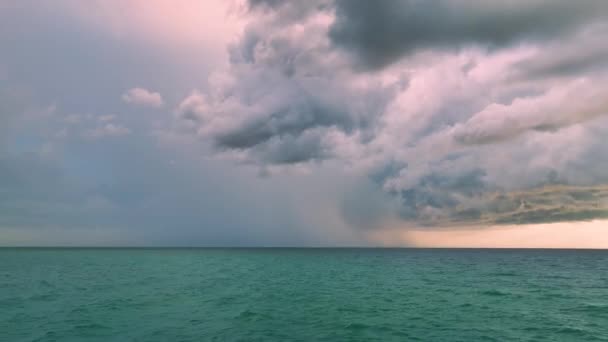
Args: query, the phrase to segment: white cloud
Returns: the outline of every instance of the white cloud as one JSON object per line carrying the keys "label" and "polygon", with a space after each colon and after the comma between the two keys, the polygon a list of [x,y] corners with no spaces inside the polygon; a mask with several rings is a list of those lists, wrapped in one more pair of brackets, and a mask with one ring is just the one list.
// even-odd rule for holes
{"label": "white cloud", "polygon": [[164,102],[161,96],[158,92],[154,92],[143,88],[136,87],[129,90],[124,93],[122,97],[123,101],[127,103],[132,104],[150,107],[158,108],[162,106]]}

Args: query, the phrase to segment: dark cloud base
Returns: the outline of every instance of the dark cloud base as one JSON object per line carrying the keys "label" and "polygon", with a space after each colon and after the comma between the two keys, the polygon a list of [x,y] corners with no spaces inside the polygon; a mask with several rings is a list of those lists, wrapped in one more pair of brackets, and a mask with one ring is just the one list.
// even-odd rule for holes
{"label": "dark cloud base", "polygon": [[589,187],[560,185],[553,185],[523,191],[486,195],[482,198],[479,205],[474,207],[459,206],[454,209],[450,217],[433,222],[421,220],[423,224],[437,226],[484,225],[503,225],[582,221],[586,221],[598,219],[608,219],[608,185],[601,185]]}
{"label": "dark cloud base", "polygon": [[588,0],[579,3],[565,0],[535,1],[518,0],[506,2],[489,2],[481,0],[455,0],[451,1],[431,0],[424,1],[406,0],[369,1],[364,0],[336,0],[336,14],[337,18],[330,31],[330,37],[335,45],[349,51],[362,68],[374,70],[380,69],[421,49],[457,49],[464,46],[479,44],[492,47],[505,47],[520,41],[550,39],[576,29],[597,19],[606,18],[608,10],[608,3],[601,0]]}

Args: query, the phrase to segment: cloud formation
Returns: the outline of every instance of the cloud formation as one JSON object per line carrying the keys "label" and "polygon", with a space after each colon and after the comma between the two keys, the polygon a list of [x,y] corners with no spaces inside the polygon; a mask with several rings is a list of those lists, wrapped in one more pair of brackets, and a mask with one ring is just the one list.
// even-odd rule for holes
{"label": "cloud formation", "polygon": [[211,90],[205,94],[195,93],[184,99],[177,109],[177,117],[183,127],[190,128],[220,150],[231,150],[245,155],[249,160],[275,164],[289,164],[326,159],[332,156],[335,140],[347,136],[357,139],[366,139],[365,133],[373,131],[376,121],[375,116],[382,110],[398,85],[382,83],[380,79],[356,78],[351,70],[341,65],[341,61],[332,50],[325,34],[330,18],[327,13],[313,11],[306,15],[298,11],[290,12],[295,3],[287,3],[278,11],[254,12],[253,16],[262,15],[260,21],[254,21],[244,30],[242,39],[230,47],[230,65],[227,70],[216,72],[209,81]]}
{"label": "cloud formation", "polygon": [[529,131],[557,131],[562,128],[590,120],[602,115],[608,115],[608,89],[597,86],[598,82],[602,84],[608,84],[605,80],[601,79],[594,82],[582,78],[564,86],[557,85],[541,96],[514,99],[509,105],[496,103],[492,104],[475,114],[462,124],[454,126],[454,136],[457,141],[464,144],[487,144],[512,139]]}
{"label": "cloud formation", "polygon": [[374,243],[369,237],[391,227],[432,230],[463,225],[478,227],[607,218],[608,153],[605,138],[608,134],[608,49],[604,39],[608,31],[608,9],[605,1],[517,0],[492,3],[479,0],[404,0],[370,1],[315,0],[159,1],[128,0],[44,2],[25,0],[0,5],[0,210],[0,233],[3,237],[52,243],[88,241],[129,244],[220,245],[329,245]]}
{"label": "cloud formation", "polygon": [[363,0],[336,0],[336,18],[329,33],[333,43],[352,52],[358,62],[366,69],[376,69],[381,68],[421,49],[455,49],[477,44],[493,47],[503,47],[522,41],[540,41],[561,36],[596,21],[607,19],[608,4],[601,0],[588,0],[578,3],[565,0],[520,0],[491,3],[481,0],[426,1],[410,0],[393,0],[378,2],[371,2]]}
{"label": "cloud formation", "polygon": [[158,92],[153,92],[143,88],[136,87],[128,90],[122,96],[123,101],[127,103],[132,104],[151,107],[158,108],[162,106],[164,102],[161,96]]}
{"label": "cloud formation", "polygon": [[365,173],[399,203],[399,217],[412,225],[443,226],[459,222],[471,224],[556,221],[603,217],[603,209],[587,211],[564,204],[555,208],[521,212],[518,205],[494,204],[494,195],[533,192],[545,185],[591,186],[607,181],[597,172],[608,156],[603,152],[592,160],[588,154],[602,144],[597,132],[607,130],[608,66],[602,61],[605,54],[601,38],[608,20],[608,6],[602,1],[591,0],[581,4],[564,1],[517,1],[496,5],[474,0],[451,1],[396,1],[376,2],[336,0],[300,3],[289,1],[251,1],[242,37],[230,46],[230,66],[210,77],[210,91],[191,93],[175,110],[179,128],[213,145],[219,153],[266,167],[338,160]]}

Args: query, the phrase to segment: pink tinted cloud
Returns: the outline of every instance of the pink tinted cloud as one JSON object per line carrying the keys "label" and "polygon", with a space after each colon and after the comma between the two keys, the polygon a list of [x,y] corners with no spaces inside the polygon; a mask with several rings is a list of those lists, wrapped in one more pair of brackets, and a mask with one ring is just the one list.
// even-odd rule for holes
{"label": "pink tinted cloud", "polygon": [[136,87],[129,90],[124,93],[122,97],[123,101],[127,103],[137,105],[158,108],[162,106],[164,102],[161,96],[158,92],[154,92],[143,88]]}

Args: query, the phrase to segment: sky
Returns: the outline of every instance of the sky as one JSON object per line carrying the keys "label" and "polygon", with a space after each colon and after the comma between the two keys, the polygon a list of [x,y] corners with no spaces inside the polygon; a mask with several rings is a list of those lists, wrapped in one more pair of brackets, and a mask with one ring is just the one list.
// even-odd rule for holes
{"label": "sky", "polygon": [[0,2],[0,246],[356,246],[608,248],[608,45],[608,1],[516,0],[497,2],[478,0],[308,0],[152,0],[23,0]]}

